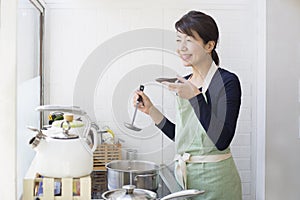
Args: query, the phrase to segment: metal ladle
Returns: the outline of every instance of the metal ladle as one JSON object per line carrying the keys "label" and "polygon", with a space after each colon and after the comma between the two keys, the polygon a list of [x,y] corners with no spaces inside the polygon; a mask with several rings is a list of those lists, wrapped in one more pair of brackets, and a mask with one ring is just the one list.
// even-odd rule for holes
{"label": "metal ladle", "polygon": [[[141,98],[140,94],[136,102],[134,113],[133,118],[131,123],[124,122],[125,127],[127,127],[129,129],[136,131],[141,131],[142,129],[135,126],[134,127],[134,122],[135,120],[138,107],[139,103],[143,102],[142,101],[142,96]],[[141,84],[139,90],[142,91],[144,90],[144,86],[142,85]]]}

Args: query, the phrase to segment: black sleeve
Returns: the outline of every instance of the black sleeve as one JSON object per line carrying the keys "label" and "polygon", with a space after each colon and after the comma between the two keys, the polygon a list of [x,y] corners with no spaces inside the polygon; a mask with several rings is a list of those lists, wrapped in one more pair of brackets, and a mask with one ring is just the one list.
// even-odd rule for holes
{"label": "black sleeve", "polygon": [[164,117],[162,121],[157,125],[156,125],[160,130],[161,128],[162,132],[172,140],[174,141],[175,137],[175,124],[171,122],[165,117]]}
{"label": "black sleeve", "polygon": [[233,138],[235,132],[237,120],[240,108],[241,100],[241,92],[240,83],[237,76],[229,72],[221,74],[217,71],[216,75],[214,76],[208,89],[205,94],[207,101],[205,101],[203,93],[194,97],[189,100],[200,122],[206,131],[209,137],[215,145],[218,150],[225,150],[230,144]]}

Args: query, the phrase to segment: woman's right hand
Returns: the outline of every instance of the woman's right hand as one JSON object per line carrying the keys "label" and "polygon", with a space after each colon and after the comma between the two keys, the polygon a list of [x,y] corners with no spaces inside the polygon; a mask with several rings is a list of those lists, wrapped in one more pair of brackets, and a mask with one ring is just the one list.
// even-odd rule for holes
{"label": "woman's right hand", "polygon": [[142,91],[136,91],[136,94],[134,98],[134,106],[136,106],[137,98],[138,100],[139,94],[142,98],[142,102],[140,104],[139,102],[138,108],[141,112],[145,112],[144,113],[149,115],[155,123],[156,124],[158,124],[163,120],[164,116],[153,104],[147,95]]}
{"label": "woman's right hand", "polygon": [[138,90],[137,92],[136,90],[136,95],[134,97],[134,106],[136,106],[137,98],[138,100],[139,94],[142,98],[142,101],[139,103],[138,108],[141,112],[145,112],[144,113],[149,115],[150,108],[154,105],[153,104],[147,95],[142,91]]}

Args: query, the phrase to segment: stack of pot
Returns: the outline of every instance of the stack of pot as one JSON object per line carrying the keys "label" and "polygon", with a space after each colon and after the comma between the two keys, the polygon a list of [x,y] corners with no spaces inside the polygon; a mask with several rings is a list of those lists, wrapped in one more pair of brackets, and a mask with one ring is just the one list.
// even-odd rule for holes
{"label": "stack of pot", "polygon": [[[106,165],[107,171],[108,185],[109,191],[103,193],[101,198],[108,200],[119,200],[123,199],[130,200],[157,200],[157,195],[155,192],[158,188],[159,167],[154,163],[146,161],[130,160],[115,160],[117,161],[112,161]],[[183,198],[193,197],[204,193],[203,190],[190,189],[173,193],[160,199],[162,200],[175,199],[180,197]]]}

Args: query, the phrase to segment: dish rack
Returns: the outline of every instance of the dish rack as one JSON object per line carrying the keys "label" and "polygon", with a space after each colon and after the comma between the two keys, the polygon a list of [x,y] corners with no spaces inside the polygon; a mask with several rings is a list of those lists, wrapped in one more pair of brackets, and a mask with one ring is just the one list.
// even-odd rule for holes
{"label": "dish rack", "polygon": [[92,198],[95,199],[100,199],[103,192],[107,191],[108,190],[107,183],[107,174],[106,170],[105,165],[111,161],[116,160],[120,160],[122,156],[121,148],[121,144],[120,143],[114,144],[109,144],[103,143],[98,146],[93,155],[94,162],[93,163],[93,171],[91,175],[92,183],[92,188],[91,186],[92,192]]}
{"label": "dish rack", "polygon": [[114,144],[107,144],[103,143],[98,146],[93,155],[93,170],[96,171],[106,171],[105,165],[111,161],[116,160],[120,160],[122,156],[121,148],[121,144],[120,143]]}
{"label": "dish rack", "polygon": [[101,194],[108,190],[108,188],[107,183],[108,185],[107,178],[107,172],[105,171],[93,171],[91,175],[92,179],[91,193],[92,199],[102,199]]}

